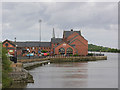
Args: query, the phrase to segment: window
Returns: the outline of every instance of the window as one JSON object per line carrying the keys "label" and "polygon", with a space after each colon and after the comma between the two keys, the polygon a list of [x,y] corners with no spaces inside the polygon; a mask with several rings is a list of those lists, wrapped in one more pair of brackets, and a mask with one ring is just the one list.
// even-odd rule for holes
{"label": "window", "polygon": [[8,43],[6,43],[5,46],[8,47]]}
{"label": "window", "polygon": [[59,49],[59,53],[62,55],[66,54],[65,53],[65,49],[63,47]]}
{"label": "window", "polygon": [[69,47],[68,49],[67,47],[67,55],[73,54],[73,49]]}

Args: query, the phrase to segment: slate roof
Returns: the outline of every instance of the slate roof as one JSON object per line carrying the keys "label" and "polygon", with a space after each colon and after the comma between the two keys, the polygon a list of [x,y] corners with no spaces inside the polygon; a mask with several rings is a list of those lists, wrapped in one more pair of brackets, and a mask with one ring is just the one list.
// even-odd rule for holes
{"label": "slate roof", "polygon": [[65,38],[66,38],[75,32],[77,32],[80,36],[81,34],[81,32],[79,31],[64,31],[64,33],[63,33]]}
{"label": "slate roof", "polygon": [[64,39],[60,38],[51,38],[51,42],[54,43],[58,43],[62,41]]}
{"label": "slate roof", "polygon": [[50,44],[52,43],[48,42],[40,42],[42,43],[38,42],[33,42],[35,41],[31,42],[33,41],[29,42],[16,42],[16,45],[18,45],[18,47],[39,47],[39,45],[42,47],[50,47]]}

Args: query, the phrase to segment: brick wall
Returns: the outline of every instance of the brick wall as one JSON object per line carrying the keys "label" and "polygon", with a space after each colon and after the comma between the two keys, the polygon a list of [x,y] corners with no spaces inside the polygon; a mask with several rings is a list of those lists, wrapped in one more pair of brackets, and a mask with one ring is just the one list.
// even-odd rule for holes
{"label": "brick wall", "polygon": [[[78,54],[78,55],[87,55],[88,54],[88,41],[84,39],[82,36],[78,35],[78,36],[76,36],[77,35],[77,33],[74,34],[70,36],[68,39],[68,42],[72,37],[73,39],[69,42],[70,43],[70,45],[75,45],[75,52],[76,52],[76,54]],[[76,37],[75,37],[76,36]],[[74,38],[73,37],[74,37]]]}
{"label": "brick wall", "polygon": [[[7,49],[9,53],[9,54],[14,55],[15,49],[15,47],[13,45],[6,41],[6,42],[2,44],[4,48],[5,47],[9,49]],[[7,47],[6,45],[7,43]]]}
{"label": "brick wall", "polygon": [[69,49],[69,47],[73,49],[73,55],[74,53],[74,48],[69,45],[68,44],[64,42],[65,43],[62,43],[58,46],[55,48],[55,54],[59,54],[59,49],[63,47],[65,50],[65,55],[68,47]]}

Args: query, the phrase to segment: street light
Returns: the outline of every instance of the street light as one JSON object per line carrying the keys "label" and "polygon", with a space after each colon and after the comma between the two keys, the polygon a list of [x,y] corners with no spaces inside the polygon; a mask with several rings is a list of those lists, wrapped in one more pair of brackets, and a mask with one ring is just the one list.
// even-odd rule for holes
{"label": "street light", "polygon": [[40,35],[39,39],[40,37],[40,43],[41,41],[41,24],[42,20],[39,20],[40,26],[39,37]]}
{"label": "street light", "polygon": [[15,54],[14,54],[16,58],[16,37],[14,38],[15,40]]}
{"label": "street light", "polygon": [[16,40],[16,36],[15,39],[15,52],[14,63],[17,63],[17,50],[16,47],[17,49]]}
{"label": "street light", "polygon": [[39,28],[39,37],[40,41],[39,46],[39,53],[41,53],[40,47],[41,45],[41,24],[42,20],[40,18],[39,23],[40,27]]}

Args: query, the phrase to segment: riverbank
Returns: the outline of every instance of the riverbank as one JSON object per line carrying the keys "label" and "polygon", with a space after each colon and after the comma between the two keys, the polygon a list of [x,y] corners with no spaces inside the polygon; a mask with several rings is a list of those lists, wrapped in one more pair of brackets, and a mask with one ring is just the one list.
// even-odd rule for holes
{"label": "riverbank", "polygon": [[34,81],[32,75],[30,75],[28,71],[23,68],[23,64],[21,63],[12,63],[11,66],[13,70],[13,71],[9,73],[9,75],[13,80],[14,84],[15,82],[19,82],[22,83],[20,82],[26,83],[30,83],[28,82],[33,83]]}
{"label": "riverbank", "polygon": [[77,62],[90,61],[103,60],[107,60],[107,56],[82,56],[76,57],[70,56],[72,57],[67,57],[61,56],[63,57],[59,56],[61,57],[58,56],[56,57],[50,57],[42,58],[34,59],[30,59],[18,60],[18,62],[23,63],[23,66],[22,67],[27,70],[29,70],[43,65],[44,63],[44,65],[50,63],[48,62],[53,63],[55,63],[60,62],[58,63],[63,62]]}
{"label": "riverbank", "polygon": [[61,57],[50,58],[50,62],[54,63],[57,62],[77,62],[86,61],[90,61],[103,60],[107,60],[107,56],[83,56],[79,57],[63,57],[59,58]]}
{"label": "riverbank", "polygon": [[23,64],[23,68],[27,70],[30,70],[37,67],[48,64],[50,61],[51,60],[48,60],[44,61],[38,61],[29,63],[25,63]]}
{"label": "riverbank", "polygon": [[29,59],[18,60],[18,62],[23,63],[28,63],[37,62],[50,60],[50,62],[75,62],[86,61],[90,61],[103,60],[107,60],[107,56],[49,56],[45,58]]}
{"label": "riverbank", "polygon": [[26,70],[30,70],[37,67],[47,64],[51,61],[48,60],[44,61],[37,61],[35,62],[34,60],[34,63],[31,59],[31,62],[25,63],[26,61],[23,63],[17,62],[19,63],[12,63],[11,66],[13,70],[10,74],[9,72],[9,76],[13,79],[13,81],[10,87],[10,88],[14,87],[15,84],[22,83],[26,84],[27,83],[34,83],[33,76]]}

